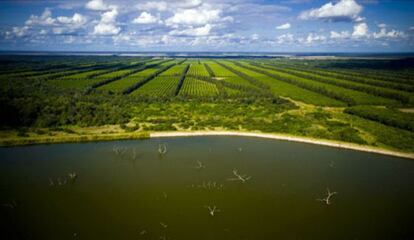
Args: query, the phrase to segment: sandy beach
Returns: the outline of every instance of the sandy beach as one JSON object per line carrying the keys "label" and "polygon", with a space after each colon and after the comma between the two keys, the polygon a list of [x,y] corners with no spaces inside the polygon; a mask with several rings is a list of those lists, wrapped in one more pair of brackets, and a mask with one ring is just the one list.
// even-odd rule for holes
{"label": "sandy beach", "polygon": [[380,148],[355,144],[336,141],[323,140],[310,138],[287,135],[282,134],[264,133],[239,132],[225,131],[194,131],[192,132],[153,132],[149,134],[151,138],[178,137],[205,136],[237,136],[254,137],[281,140],[297,142],[327,146],[360,151],[374,153],[405,158],[414,159],[414,153],[407,153],[395,151],[387,150]]}

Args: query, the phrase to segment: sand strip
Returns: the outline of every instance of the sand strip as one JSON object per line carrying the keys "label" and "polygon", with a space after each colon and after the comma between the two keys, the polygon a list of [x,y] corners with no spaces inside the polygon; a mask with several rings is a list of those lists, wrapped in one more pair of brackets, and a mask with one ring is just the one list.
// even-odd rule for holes
{"label": "sand strip", "polygon": [[154,132],[150,133],[150,138],[176,137],[206,136],[239,136],[254,137],[271,139],[282,140],[305,143],[321,145],[340,148],[374,153],[399,157],[405,158],[414,159],[414,153],[408,153],[389,150],[374,147],[355,144],[336,141],[324,140],[302,137],[288,135],[268,133],[259,133],[243,132],[221,131],[195,131],[191,132]]}

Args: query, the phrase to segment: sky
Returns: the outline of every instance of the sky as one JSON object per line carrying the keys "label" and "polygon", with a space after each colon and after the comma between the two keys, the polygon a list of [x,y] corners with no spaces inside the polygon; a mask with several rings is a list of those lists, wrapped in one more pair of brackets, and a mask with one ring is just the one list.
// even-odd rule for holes
{"label": "sky", "polygon": [[78,0],[0,0],[0,50],[59,51],[223,51],[246,52],[414,52],[414,1],[408,0],[232,0],[91,0],[84,1]]}

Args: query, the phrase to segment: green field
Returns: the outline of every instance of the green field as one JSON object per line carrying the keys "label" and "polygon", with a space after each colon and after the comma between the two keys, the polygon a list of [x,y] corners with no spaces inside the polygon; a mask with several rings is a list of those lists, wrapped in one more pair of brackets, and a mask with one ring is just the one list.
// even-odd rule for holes
{"label": "green field", "polygon": [[[380,70],[364,67],[346,68],[361,63],[345,60],[339,63],[333,60],[306,60],[246,58],[193,58],[89,57],[70,57],[56,61],[28,57],[32,62],[20,66],[17,60],[10,69],[3,68],[0,72],[2,107],[2,126],[4,130],[0,132],[4,139],[29,136],[35,138],[54,129],[65,132],[69,128],[81,129],[85,127],[119,125],[124,132],[195,130],[209,130],[213,129],[280,133],[349,142],[405,151],[414,152],[414,135],[412,121],[414,113],[414,81],[412,76],[414,66],[402,69],[385,68]],[[376,65],[368,60],[364,60],[369,65]],[[111,130],[99,134],[110,134]]]}

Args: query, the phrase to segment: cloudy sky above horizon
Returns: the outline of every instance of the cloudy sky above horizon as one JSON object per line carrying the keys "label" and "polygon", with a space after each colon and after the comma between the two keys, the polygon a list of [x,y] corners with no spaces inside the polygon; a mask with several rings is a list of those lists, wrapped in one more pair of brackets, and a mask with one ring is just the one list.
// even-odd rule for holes
{"label": "cloudy sky above horizon", "polygon": [[233,0],[114,0],[75,0],[71,1],[59,0],[0,0],[0,50],[104,51],[258,51],[281,52],[414,52],[414,1],[404,0]]}

